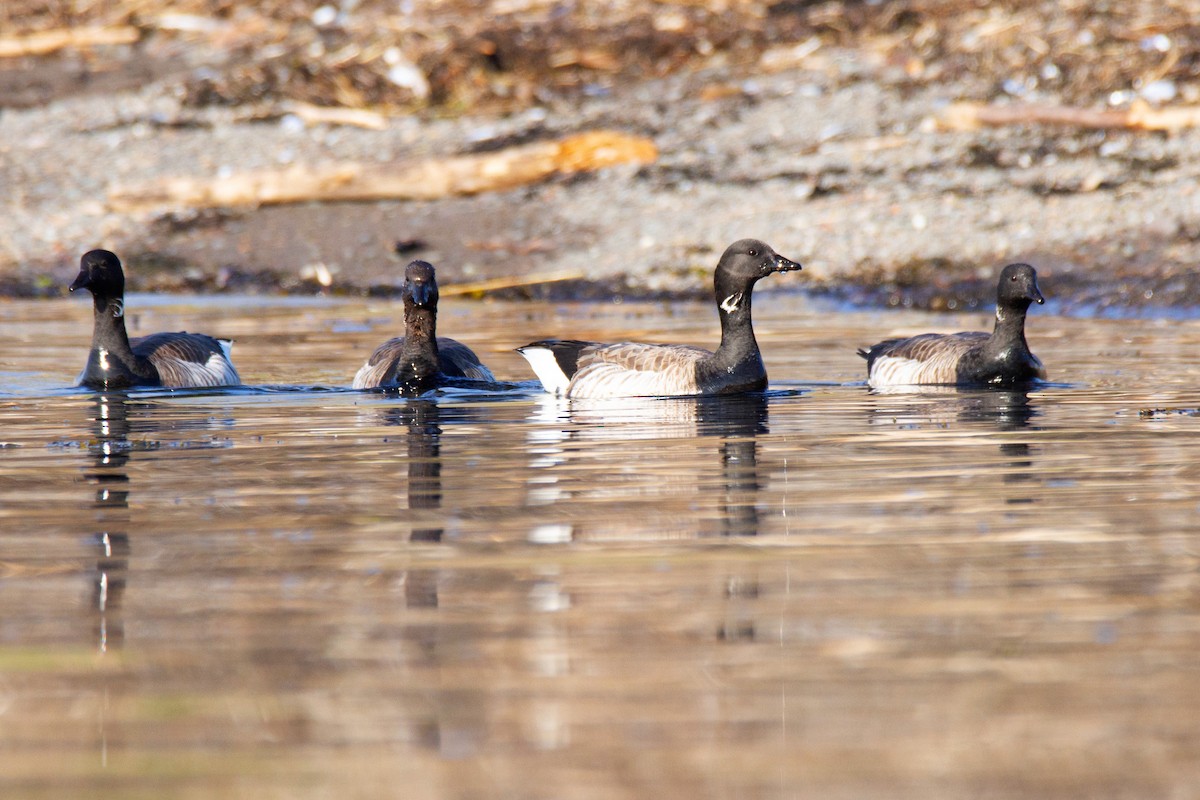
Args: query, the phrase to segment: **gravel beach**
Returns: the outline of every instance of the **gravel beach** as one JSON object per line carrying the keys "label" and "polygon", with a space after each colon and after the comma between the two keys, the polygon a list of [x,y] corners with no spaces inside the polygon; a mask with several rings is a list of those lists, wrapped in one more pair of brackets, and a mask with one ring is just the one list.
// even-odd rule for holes
{"label": "gravel beach", "polygon": [[[635,75],[601,59],[557,85],[562,67],[511,71],[517,88],[505,103],[490,95],[467,107],[428,96],[432,82],[408,72],[410,97],[369,107],[385,121],[381,128],[309,122],[287,110],[288,86],[249,98],[197,99],[197,81],[215,85],[267,49],[225,46],[209,31],[200,39],[161,24],[135,42],[0,58],[0,294],[60,295],[89,247],[110,247],[128,262],[131,288],[162,291],[390,293],[413,256],[434,262],[444,285],[545,274],[573,279],[504,289],[507,296],[697,296],[707,294],[714,260],[732,239],[757,236],[806,266],[793,285],[858,303],[966,310],[988,302],[999,267],[1015,260],[1036,265],[1045,291],[1067,310],[1177,312],[1195,302],[1200,251],[1200,130],[1185,126],[1169,132],[1031,124],[955,130],[943,122],[950,103],[966,100],[998,105],[1033,102],[1103,109],[1147,101],[1173,107],[1200,101],[1191,71],[1193,26],[1163,33],[1187,8],[1130,4],[1146,21],[1042,4],[966,5],[962,16],[950,15],[951,3],[800,4],[782,33],[714,44],[692,30],[693,7],[655,7],[682,17],[645,23],[691,42],[688,57]],[[249,171],[352,161],[383,165],[480,151],[603,128],[651,138],[659,150],[656,162],[560,176],[507,191],[423,201],[326,202],[205,209],[181,207],[123,210],[110,200],[115,189],[171,177],[219,178]],[[1083,90],[1088,51],[1107,59],[1109,37],[1143,62]],[[736,4],[721,18],[761,32],[783,13],[775,6]],[[555,6],[531,4],[498,19],[519,27],[554,18]],[[351,12],[314,3],[295,13],[315,25]],[[1064,27],[1071,13],[1099,21],[1090,39]],[[1080,43],[1067,55],[1037,48],[1057,35]],[[628,37],[639,17],[625,16],[626,47],[619,55],[648,45]],[[991,48],[1029,54],[1016,65],[989,56]],[[981,43],[975,60],[963,59],[971,32]],[[554,29],[587,41],[588,30]],[[923,54],[921,36],[942,44]],[[358,15],[383,12],[363,3]],[[839,9],[849,30],[836,30]]]}

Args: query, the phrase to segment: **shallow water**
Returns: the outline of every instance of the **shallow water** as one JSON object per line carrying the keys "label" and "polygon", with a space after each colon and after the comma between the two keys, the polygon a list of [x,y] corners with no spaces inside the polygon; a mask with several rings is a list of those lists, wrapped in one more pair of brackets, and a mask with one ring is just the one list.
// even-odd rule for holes
{"label": "shallow water", "polygon": [[[129,298],[133,333],[185,328],[229,335],[248,390],[101,394],[69,389],[90,341],[90,305],[78,302],[0,303],[0,794],[6,797],[499,797],[514,798],[735,797],[1189,797],[1200,793],[1200,545],[1200,322],[1067,319],[1033,311],[1028,335],[1058,383],[1027,392],[945,391],[911,395],[870,394],[853,348],[890,335],[986,326],[986,317],[832,311],[791,295],[757,298],[756,325],[773,382],[766,398],[561,404],[526,384],[505,392],[458,391],[416,400],[343,390],[373,345],[397,332],[398,307],[390,302]],[[515,346],[551,334],[712,344],[716,320],[708,306],[645,304],[594,306],[443,302],[440,331],[470,343],[502,379],[527,379]]]}

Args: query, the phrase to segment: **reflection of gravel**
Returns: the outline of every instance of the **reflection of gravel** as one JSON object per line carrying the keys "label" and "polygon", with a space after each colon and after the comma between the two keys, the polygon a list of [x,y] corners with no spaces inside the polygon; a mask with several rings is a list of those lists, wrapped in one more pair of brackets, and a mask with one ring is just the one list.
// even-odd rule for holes
{"label": "reflection of gravel", "polygon": [[[949,100],[987,93],[968,78],[951,85],[904,89],[884,81],[845,78],[870,71],[849,51],[826,54],[839,68],[749,76],[719,69],[672,77],[506,117],[397,118],[383,131],[301,125],[292,119],[246,123],[236,108],[183,109],[172,95],[170,82],[109,96],[75,95],[43,108],[7,110],[0,117],[0,203],[0,273],[9,292],[61,289],[71,277],[80,251],[107,246],[126,256],[134,288],[303,289],[318,263],[333,275],[333,289],[355,292],[394,285],[403,262],[389,252],[395,239],[422,240],[444,283],[495,276],[576,268],[597,282],[624,280],[635,292],[706,292],[715,258],[732,239],[756,235],[806,266],[795,282],[865,287],[853,296],[873,302],[968,306],[992,290],[995,271],[1008,261],[1027,260],[1039,267],[1045,293],[1101,303],[1120,287],[1124,300],[1164,304],[1190,303],[1196,292],[1191,271],[1200,253],[1200,207],[1196,194],[1200,132],[1172,136],[1043,128],[941,133],[930,121]],[[499,194],[437,202],[350,204],[165,216],[117,214],[105,207],[109,187],[171,175],[206,176],[228,171],[340,159],[382,161],[463,152],[491,139],[559,134],[594,127],[609,127],[652,136],[662,151],[659,162],[647,168],[617,168]]]}

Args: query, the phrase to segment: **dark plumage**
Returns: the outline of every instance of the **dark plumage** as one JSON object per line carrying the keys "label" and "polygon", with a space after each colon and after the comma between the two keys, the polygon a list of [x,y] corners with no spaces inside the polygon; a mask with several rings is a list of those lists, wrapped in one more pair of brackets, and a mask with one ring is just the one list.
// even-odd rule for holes
{"label": "dark plumage", "polygon": [[80,272],[69,288],[73,291],[86,288],[93,294],[94,324],[92,348],[86,366],[77,381],[80,385],[95,389],[122,389],[132,387],[202,387],[240,385],[241,380],[229,357],[231,342],[206,335],[185,332],[159,333],[130,341],[124,323],[124,277],[121,263],[115,254],[105,250],[92,250],[82,256]]}
{"label": "dark plumage", "polygon": [[356,389],[382,387],[399,388],[407,393],[419,394],[437,387],[447,378],[464,378],[485,381],[495,381],[494,375],[467,346],[450,338],[436,336],[436,324],[438,293],[434,267],[425,261],[415,260],[406,267],[403,294],[405,314],[405,336],[391,339],[379,346],[355,375],[352,386]]}
{"label": "dark plumage", "polygon": [[908,338],[889,339],[856,352],[867,360],[869,385],[874,388],[902,385],[957,384],[1007,385],[1046,378],[1046,372],[1040,360],[1030,351],[1025,338],[1024,327],[1027,310],[1032,302],[1044,303],[1034,268],[1026,264],[1010,264],[1002,270],[998,284],[996,322],[993,333],[965,332],[950,334],[924,334]]}
{"label": "dark plumage", "polygon": [[767,375],[752,327],[751,296],[756,281],[770,274],[801,269],[801,265],[781,256],[763,242],[745,238],[730,245],[719,259],[714,276],[714,291],[721,324],[721,344],[714,353],[694,346],[628,343],[606,344],[568,340],[542,340],[519,348],[548,392],[571,398],[710,395],[760,391],[767,386]]}

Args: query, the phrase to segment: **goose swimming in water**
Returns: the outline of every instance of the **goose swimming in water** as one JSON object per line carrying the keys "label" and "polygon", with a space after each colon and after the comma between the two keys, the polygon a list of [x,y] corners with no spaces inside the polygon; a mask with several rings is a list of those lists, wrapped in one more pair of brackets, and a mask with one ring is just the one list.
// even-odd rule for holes
{"label": "goose swimming in water", "polygon": [[625,343],[606,344],[574,340],[543,340],[518,348],[548,392],[568,398],[599,398],[649,396],[717,395],[761,391],[767,387],[767,376],[751,322],[751,295],[756,281],[773,273],[800,270],[802,265],[777,254],[769,245],[754,239],[742,239],[729,246],[718,261],[714,276],[715,298],[721,325],[721,343],[715,352],[688,345]]}
{"label": "goose swimming in water", "polygon": [[93,342],[87,363],[78,380],[79,385],[102,390],[136,387],[207,387],[240,385],[241,380],[230,359],[231,341],[202,334],[182,332],[158,333],[132,340],[128,337],[125,324],[124,277],[121,262],[115,254],[100,249],[87,252],[81,258],[81,270],[69,288],[72,292],[85,288],[93,294],[94,314]]}
{"label": "goose swimming in water", "polygon": [[1003,267],[998,284],[996,320],[993,332],[963,332],[951,334],[923,334],[907,338],[888,339],[856,352],[867,361],[869,385],[874,388],[908,385],[956,384],[1010,385],[1047,377],[1043,363],[1029,350],[1024,331],[1027,310],[1032,302],[1043,304],[1044,299],[1038,287],[1036,271],[1029,264],[1017,263]]}
{"label": "goose swimming in water", "polygon": [[355,375],[352,385],[355,389],[382,387],[399,388],[407,393],[419,394],[437,387],[444,378],[463,378],[484,381],[495,381],[494,375],[467,346],[453,339],[436,335],[438,292],[434,267],[426,261],[414,260],[406,267],[403,291],[405,335],[386,341],[377,348]]}

